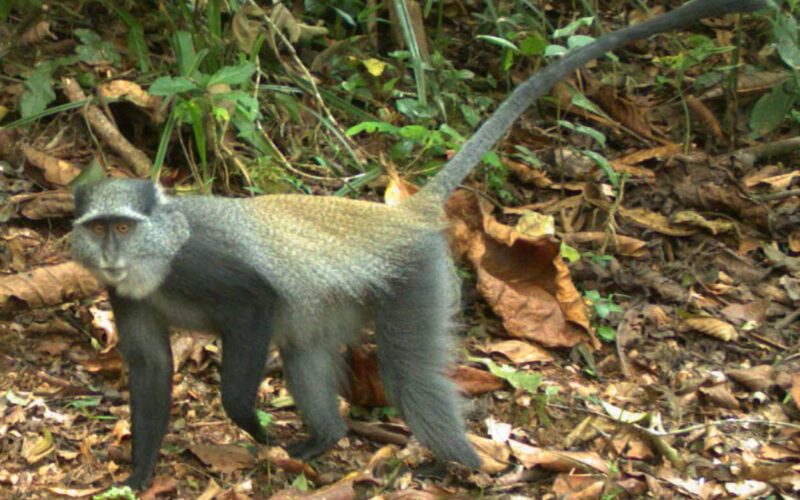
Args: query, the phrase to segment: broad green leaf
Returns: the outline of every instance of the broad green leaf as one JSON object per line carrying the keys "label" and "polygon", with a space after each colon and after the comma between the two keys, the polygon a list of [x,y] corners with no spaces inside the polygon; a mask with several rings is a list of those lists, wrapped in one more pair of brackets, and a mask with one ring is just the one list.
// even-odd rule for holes
{"label": "broad green leaf", "polygon": [[520,42],[519,47],[520,53],[526,56],[532,56],[543,55],[547,46],[547,41],[539,32],[534,32]]}
{"label": "broad green leaf", "polygon": [[568,121],[564,120],[559,120],[558,124],[564,127],[577,132],[588,136],[595,140],[601,147],[605,147],[606,143],[606,138],[604,134],[597,130],[591,127],[580,124],[574,124]]}
{"label": "broad green leaf", "polygon": [[581,258],[580,254],[577,249],[573,247],[562,241],[560,244],[560,256],[566,260],[570,263],[574,263],[580,260]]}
{"label": "broad green leaf", "polygon": [[554,44],[555,45],[548,45],[545,50],[544,55],[548,57],[562,56],[568,52],[567,48],[563,46]]}
{"label": "broad green leaf", "polygon": [[574,34],[580,27],[585,26],[590,26],[595,18],[593,17],[584,17],[576,20],[570,23],[570,24],[563,28],[558,29],[553,32],[553,38],[559,38],[569,36]]}
{"label": "broad green leaf", "polygon": [[217,84],[240,85],[248,82],[257,69],[254,63],[247,62],[236,66],[227,66],[223,67],[211,76],[207,85],[209,86]]}
{"label": "broad green leaf", "polygon": [[790,67],[796,70],[800,69],[800,41],[798,38],[798,27],[797,20],[792,16],[778,12],[775,21],[773,29],[773,36],[777,50],[782,60]]}
{"label": "broad green leaf", "polygon": [[158,78],[156,81],[155,80],[148,90],[151,95],[158,96],[169,96],[198,89],[196,84],[187,78],[183,77],[174,77],[166,76]]}
{"label": "broad green leaf", "polygon": [[590,36],[582,35],[574,35],[569,37],[567,41],[567,45],[570,49],[574,49],[582,47],[591,43],[596,39]]}
{"label": "broad green leaf", "polygon": [[349,128],[346,132],[346,136],[351,136],[356,135],[362,132],[373,133],[380,131],[381,132],[397,134],[399,130],[399,128],[393,125],[383,122],[368,121],[357,124]]}
{"label": "broad green leaf", "polygon": [[785,89],[784,85],[777,85],[768,93],[760,97],[756,103],[752,111],[749,122],[752,137],[757,138],[761,137],[769,133],[778,127],[782,122],[784,118],[791,108],[796,98],[796,93],[788,93]]}
{"label": "broad green leaf", "polygon": [[26,118],[44,111],[49,103],[56,99],[53,89],[53,82],[49,65],[38,65],[35,71],[28,76],[24,82],[25,90],[22,96],[20,106],[21,117]]}

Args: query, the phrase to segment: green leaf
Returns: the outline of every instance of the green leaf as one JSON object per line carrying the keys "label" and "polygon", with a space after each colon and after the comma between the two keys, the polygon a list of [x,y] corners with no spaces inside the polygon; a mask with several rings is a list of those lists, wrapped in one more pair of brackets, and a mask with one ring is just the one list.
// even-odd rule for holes
{"label": "green leaf", "polygon": [[174,33],[172,42],[178,62],[179,72],[181,76],[190,76],[193,71],[197,66],[197,60],[198,56],[195,50],[191,32],[180,30]]}
{"label": "green leaf", "polygon": [[173,77],[167,76],[165,77],[161,77],[154,81],[148,90],[151,95],[158,96],[169,96],[198,89],[197,85],[192,81],[184,77]]}
{"label": "green leaf", "polygon": [[574,35],[569,37],[567,41],[567,45],[571,50],[582,47],[591,43],[596,39],[590,36],[582,35]]}
{"label": "green leaf", "polygon": [[560,256],[564,259],[571,263],[578,262],[581,258],[580,254],[577,249],[576,249],[563,241],[560,244]]}
{"label": "green leaf", "polygon": [[428,129],[423,126],[419,125],[409,125],[403,127],[399,129],[399,133],[400,137],[419,143],[422,143],[429,137],[431,133]]}
{"label": "green leaf", "polygon": [[604,341],[609,342],[614,342],[616,337],[616,330],[608,326],[599,326],[596,331],[598,336]]}
{"label": "green leaf", "polygon": [[541,374],[537,373],[530,373],[520,370],[507,365],[499,365],[488,358],[470,358],[474,361],[480,362],[486,366],[492,374],[507,381],[512,387],[522,389],[534,394],[537,392],[541,382]]}
{"label": "green leaf", "polygon": [[800,68],[800,40],[798,40],[798,25],[796,19],[792,16],[779,12],[778,11],[773,28],[773,36],[777,50],[782,60],[790,67],[796,70]]}
{"label": "green leaf", "polygon": [[135,492],[128,486],[113,486],[107,490],[93,496],[93,500],[136,500],[137,497]]}
{"label": "green leaf", "polygon": [[576,20],[567,25],[566,27],[558,29],[553,32],[553,38],[559,38],[569,36],[574,34],[580,27],[585,26],[590,26],[595,18],[593,17],[584,17]]}
{"label": "green leaf", "polygon": [[584,150],[580,152],[593,160],[597,166],[603,170],[613,187],[618,188],[620,183],[620,174],[616,172],[606,158],[597,152],[589,150]]}
{"label": "green leaf", "polygon": [[591,127],[580,124],[574,124],[568,121],[562,120],[558,120],[558,124],[564,127],[577,132],[588,136],[595,140],[601,147],[605,147],[606,143],[606,138],[604,134],[597,130]]}
{"label": "green leaf", "polygon": [[148,47],[145,39],[143,27],[141,23],[127,11],[115,5],[114,0],[107,0],[103,2],[108,8],[112,9],[115,13],[128,27],[127,44],[129,52],[137,59],[141,72],[149,72],[150,68],[150,56]]}
{"label": "green leaf", "polygon": [[544,54],[547,46],[547,41],[539,32],[534,32],[520,42],[519,47],[520,53],[526,56],[539,56]]}
{"label": "green leaf", "polygon": [[51,76],[51,69],[49,65],[40,64],[36,66],[36,70],[27,77],[24,83],[25,89],[20,102],[20,110],[22,118],[26,118],[44,111],[49,103],[55,100],[56,96],[53,90],[53,80]]}
{"label": "green leaf", "polygon": [[209,86],[217,84],[240,85],[250,80],[250,79],[257,69],[254,63],[246,62],[236,66],[225,66],[212,75],[207,84]]}
{"label": "green leaf", "polygon": [[760,97],[756,103],[751,114],[749,122],[749,126],[751,130],[751,137],[756,138],[762,137],[776,129],[782,122],[787,113],[791,109],[796,97],[796,92],[788,93],[785,89],[784,85],[778,85],[768,93]]}
{"label": "green leaf", "polygon": [[477,35],[476,39],[486,41],[490,43],[510,50],[514,52],[519,52],[518,48],[515,44],[510,41],[500,37],[488,35]]}
{"label": "green leaf", "polygon": [[75,48],[75,52],[80,60],[89,64],[93,64],[105,62],[109,62],[113,64],[119,64],[120,58],[113,44],[102,40],[98,34],[91,30],[85,29],[77,29],[73,31],[82,43]]}
{"label": "green leaf", "polygon": [[548,45],[545,50],[544,55],[548,57],[562,56],[568,52],[567,48],[560,45],[554,44],[552,45]]}
{"label": "green leaf", "polygon": [[367,121],[355,125],[349,128],[346,132],[346,136],[353,136],[363,132],[369,133],[382,132],[396,134],[399,132],[399,128],[393,125],[383,122]]}
{"label": "green leaf", "polygon": [[269,427],[274,421],[274,417],[269,413],[259,409],[256,409],[256,415],[258,419],[260,425],[265,428]]}
{"label": "green leaf", "polygon": [[81,173],[77,176],[69,183],[69,187],[72,189],[80,185],[84,185],[93,184],[102,180],[105,178],[105,174],[104,170],[96,158],[94,158],[87,167],[82,168]]}
{"label": "green leaf", "polygon": [[294,479],[292,483],[292,487],[302,492],[309,491],[309,483],[303,472]]}

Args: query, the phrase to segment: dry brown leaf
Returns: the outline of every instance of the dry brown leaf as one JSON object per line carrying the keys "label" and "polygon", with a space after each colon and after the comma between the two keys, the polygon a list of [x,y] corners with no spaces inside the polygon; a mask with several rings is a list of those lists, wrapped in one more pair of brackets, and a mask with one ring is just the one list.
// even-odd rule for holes
{"label": "dry brown leaf", "polygon": [[774,369],[769,365],[759,365],[751,368],[726,370],[726,375],[735,382],[753,391],[758,391],[766,389],[774,384]]}
{"label": "dry brown leaf", "polygon": [[50,31],[50,22],[44,20],[40,20],[25,30],[20,36],[20,40],[23,45],[34,45],[46,38],[50,38],[56,41],[57,37]]}
{"label": "dry brown leaf", "polygon": [[728,141],[723,132],[720,124],[713,112],[699,99],[692,95],[686,95],[685,100],[690,110],[699,118],[701,122],[708,127],[710,131],[720,143]]}
{"label": "dry brown leaf", "polygon": [[797,177],[800,177],[800,170],[795,170],[795,171],[764,177],[750,178],[751,187],[754,187],[759,184],[768,185],[772,191],[782,191],[787,189]]}
{"label": "dry brown leaf", "polygon": [[397,206],[404,200],[408,199],[420,189],[417,186],[402,179],[391,165],[387,165],[386,169],[389,180],[384,193],[384,201],[386,205],[393,206]]}
{"label": "dry brown leaf", "polygon": [[467,436],[469,440],[473,445],[481,460],[480,470],[486,473],[491,474],[498,473],[506,469],[509,465],[510,451],[508,446],[504,443],[500,443],[490,439],[485,438],[468,433]]}
{"label": "dry brown leaf", "polygon": [[739,403],[735,397],[729,384],[723,383],[708,387],[700,387],[699,392],[708,400],[719,407],[735,410],[740,407]]}
{"label": "dry brown leaf", "polygon": [[487,371],[464,365],[460,365],[453,370],[449,375],[464,393],[470,396],[477,396],[489,392],[499,390],[505,387],[505,382],[500,378]]}
{"label": "dry brown leaf", "polygon": [[595,475],[583,474],[559,474],[554,481],[552,487],[552,492],[559,498],[574,500],[600,500],[605,487],[605,481],[599,480]]}
{"label": "dry brown leaf", "polygon": [[547,470],[559,472],[569,472],[577,469],[592,472],[608,473],[608,465],[596,452],[579,452],[548,450],[518,442],[514,440],[509,440],[509,445],[516,458],[527,468],[539,466]]}
{"label": "dry brown leaf", "polygon": [[371,344],[357,347],[349,350],[349,364],[350,368],[348,372],[349,382],[348,400],[355,405],[372,407],[389,405],[380,377],[376,348]]}
{"label": "dry brown leaf", "polygon": [[52,434],[49,430],[45,429],[42,435],[37,434],[35,435],[27,436],[23,439],[22,448],[20,453],[29,465],[35,464],[51,453],[55,450]]}
{"label": "dry brown leaf", "polygon": [[530,184],[540,188],[550,188],[554,182],[549,179],[545,171],[533,168],[525,164],[507,159],[503,159],[503,162],[508,168],[518,179],[524,183]]}
{"label": "dry brown leaf", "polygon": [[612,166],[617,162],[628,165],[633,165],[653,159],[666,159],[681,153],[684,147],[680,144],[671,143],[665,145],[638,151],[612,161]]}
{"label": "dry brown leaf", "polygon": [[279,468],[292,474],[303,474],[308,478],[314,480],[319,474],[305,462],[290,457],[286,451],[279,447],[272,447],[268,448],[259,446],[258,460],[262,460],[267,459],[272,464]]}
{"label": "dry brown leaf", "polygon": [[154,500],[160,496],[158,495],[177,492],[179,482],[176,477],[160,475],[155,477],[151,486],[139,496],[140,500]]}
{"label": "dry brown leaf", "polygon": [[256,464],[256,457],[243,447],[231,444],[221,445],[205,445],[197,444],[189,447],[189,450],[202,462],[216,472],[229,473],[252,467]]}
{"label": "dry brown leaf", "polygon": [[644,208],[633,208],[619,207],[619,213],[628,220],[640,226],[658,233],[676,237],[683,237],[695,234],[697,230],[683,228],[672,225],[667,217]]}
{"label": "dry brown leaf", "polygon": [[476,268],[478,279],[478,289],[501,319],[510,336],[534,340],[545,346],[569,347],[589,340],[596,345],[583,302],[572,282],[568,270],[560,257],[558,243],[542,237],[533,238],[497,221],[491,214],[491,206],[468,193],[456,193],[448,204],[448,212],[463,223],[460,237],[465,238],[468,257]]}
{"label": "dry brown leaf", "polygon": [[695,211],[687,210],[674,212],[668,220],[674,224],[682,224],[687,226],[696,227],[708,230],[711,234],[716,235],[731,232],[735,230],[736,226],[732,221],[723,218],[709,219],[705,218]]}
{"label": "dry brown leaf", "polygon": [[737,340],[739,335],[734,326],[724,321],[714,318],[703,317],[699,318],[688,318],[683,320],[681,324],[682,328],[699,332],[716,338],[720,340],[728,342]]}
{"label": "dry brown leaf", "polygon": [[800,372],[792,374],[791,379],[792,385],[789,392],[796,405],[800,410]]}
{"label": "dry brown leaf", "polygon": [[142,108],[153,108],[159,105],[161,101],[159,98],[152,96],[138,84],[134,82],[125,80],[116,80],[99,84],[97,88],[98,94],[107,101],[115,101],[124,100]]}
{"label": "dry brown leaf", "polygon": [[65,186],[81,173],[81,168],[67,161],[56,158],[34,148],[27,144],[22,144],[21,149],[27,160],[34,166],[42,170],[46,181],[58,186]]}
{"label": "dry brown leaf", "polygon": [[639,98],[635,101],[619,95],[616,89],[605,85],[595,84],[591,96],[595,99],[602,109],[626,128],[641,136],[665,145],[672,144],[669,140],[665,138],[663,133],[655,128],[650,122],[647,115],[649,108],[644,99]]}
{"label": "dry brown leaf", "polygon": [[515,364],[520,364],[536,362],[548,363],[553,361],[552,356],[545,350],[540,347],[525,341],[517,340],[506,340],[508,341],[497,342],[488,346],[489,352],[495,353],[499,353],[505,356]]}
{"label": "dry brown leaf", "polygon": [[12,197],[11,201],[20,207],[20,213],[25,217],[31,220],[41,220],[68,217],[72,215],[74,211],[74,202],[72,193],[65,191],[44,191],[36,193],[27,193]]}
{"label": "dry brown leaf", "polygon": [[632,257],[641,257],[647,254],[647,243],[641,240],[631,237],[617,234],[611,235],[604,232],[596,231],[586,231],[566,234],[563,238],[571,245],[578,245],[588,243],[594,243],[598,246],[604,244],[608,244],[607,249],[616,254]]}
{"label": "dry brown leaf", "polygon": [[721,314],[728,320],[734,323],[740,324],[745,323],[753,323],[757,325],[763,325],[766,320],[766,316],[770,303],[767,301],[755,301],[744,304],[736,303],[729,304],[721,310]]}
{"label": "dry brown leaf", "polygon": [[29,272],[0,276],[0,312],[19,310],[24,305],[29,308],[37,308],[57,305],[62,303],[92,296],[98,294],[103,288],[99,282],[84,268],[73,262],[68,262],[63,264],[38,268]]}

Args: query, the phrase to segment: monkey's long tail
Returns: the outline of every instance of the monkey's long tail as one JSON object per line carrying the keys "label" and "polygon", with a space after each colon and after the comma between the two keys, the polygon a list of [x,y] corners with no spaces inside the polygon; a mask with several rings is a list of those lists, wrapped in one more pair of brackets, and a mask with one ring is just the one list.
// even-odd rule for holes
{"label": "monkey's long tail", "polygon": [[589,61],[628,43],[666,31],[681,28],[702,18],[737,12],[751,12],[768,7],[768,0],[694,0],[676,9],[641,23],[606,34],[589,44],[570,52],[564,57],[534,75],[517,87],[434,178],[414,196],[405,201],[404,208],[413,209],[441,205],[489,150],[498,142],[521,114],[541,96],[550,90],[552,86]]}

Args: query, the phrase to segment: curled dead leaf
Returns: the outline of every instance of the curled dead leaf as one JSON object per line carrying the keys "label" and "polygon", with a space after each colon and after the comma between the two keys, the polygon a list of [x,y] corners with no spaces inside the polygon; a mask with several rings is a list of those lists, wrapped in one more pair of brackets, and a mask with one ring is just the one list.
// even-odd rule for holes
{"label": "curled dead leaf", "polygon": [[496,441],[471,434],[468,433],[467,437],[473,445],[481,460],[481,465],[480,470],[489,474],[493,474],[498,473],[506,469],[509,465],[510,451],[508,446],[504,443],[500,443]]}
{"label": "curled dead leaf", "polygon": [[708,387],[702,387],[698,390],[707,400],[720,407],[734,410],[740,407],[739,403],[735,397],[729,384],[723,383]]}
{"label": "curled dead leaf", "polygon": [[686,330],[693,330],[716,338],[723,341],[730,342],[738,339],[739,335],[734,326],[724,321],[714,318],[701,317],[703,318],[690,318],[683,320],[681,326]]}
{"label": "curled dead leaf", "polygon": [[759,365],[751,368],[726,370],[726,375],[735,382],[753,391],[758,391],[766,389],[774,384],[774,369],[769,365]]}
{"label": "curled dead leaf", "polygon": [[526,341],[516,340],[508,340],[506,341],[498,342],[491,344],[488,348],[489,352],[495,353],[499,353],[505,356],[515,364],[520,364],[536,362],[541,362],[545,363],[554,361],[552,357],[547,351],[536,345]]}

